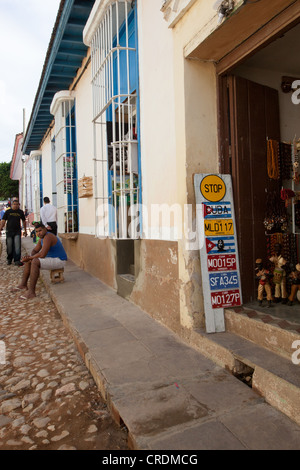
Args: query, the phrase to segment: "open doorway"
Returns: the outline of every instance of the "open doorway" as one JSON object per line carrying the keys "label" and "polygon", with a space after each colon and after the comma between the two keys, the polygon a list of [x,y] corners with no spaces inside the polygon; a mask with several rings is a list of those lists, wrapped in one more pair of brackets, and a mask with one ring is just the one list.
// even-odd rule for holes
{"label": "open doorway", "polygon": [[[292,279],[290,275],[299,263],[300,216],[300,189],[299,178],[294,165],[300,155],[300,105],[295,104],[292,99],[294,91],[290,86],[294,81],[300,79],[300,66],[297,49],[300,32],[299,24],[270,44],[256,53],[239,65],[220,77],[220,141],[222,173],[228,173],[232,175],[237,225],[242,287],[244,304],[249,304],[258,307],[257,298],[258,282],[255,276],[255,262],[259,257],[274,276],[275,264],[269,261],[273,254],[275,244],[280,243],[283,257],[286,261],[285,278],[287,294],[280,290],[279,302],[273,305],[272,313],[281,311],[282,316],[299,317],[299,305],[296,297],[292,307],[286,306],[287,298],[291,291]],[[274,291],[274,277],[271,285]]]}

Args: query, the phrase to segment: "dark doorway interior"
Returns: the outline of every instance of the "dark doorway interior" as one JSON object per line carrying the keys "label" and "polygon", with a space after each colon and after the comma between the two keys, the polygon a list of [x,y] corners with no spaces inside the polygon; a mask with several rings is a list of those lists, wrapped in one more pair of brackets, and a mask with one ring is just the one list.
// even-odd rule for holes
{"label": "dark doorway interior", "polygon": [[258,257],[265,259],[267,255],[266,250],[265,230],[263,222],[266,214],[266,203],[269,193],[280,189],[281,181],[268,178],[266,153],[267,139],[280,140],[280,124],[278,90],[232,75],[220,77],[220,117],[221,155],[222,173],[230,173],[232,177],[236,219],[242,289],[244,303],[254,301],[257,296],[254,272],[255,261]]}

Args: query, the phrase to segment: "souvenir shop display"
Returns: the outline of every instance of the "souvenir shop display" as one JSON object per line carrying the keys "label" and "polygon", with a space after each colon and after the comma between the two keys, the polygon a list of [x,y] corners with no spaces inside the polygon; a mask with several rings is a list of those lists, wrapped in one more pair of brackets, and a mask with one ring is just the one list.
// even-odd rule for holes
{"label": "souvenir shop display", "polygon": [[[258,288],[258,297],[259,305],[262,305],[262,296],[266,295],[268,302],[270,297],[269,289],[272,289],[272,298],[277,302],[292,304],[298,293],[300,299],[300,266],[298,253],[299,249],[300,219],[300,167],[299,162],[300,142],[295,139],[292,143],[280,142],[267,138],[266,156],[268,177],[273,180],[277,180],[279,189],[267,192],[265,218],[263,222],[265,230],[267,259],[264,267],[264,260],[256,260],[256,276],[259,281]],[[262,275],[266,270],[266,278]]]}
{"label": "souvenir shop display", "polygon": [[291,291],[290,295],[288,299],[287,305],[292,306],[296,296],[300,290],[300,264],[297,264],[290,274],[289,276],[291,280]]}

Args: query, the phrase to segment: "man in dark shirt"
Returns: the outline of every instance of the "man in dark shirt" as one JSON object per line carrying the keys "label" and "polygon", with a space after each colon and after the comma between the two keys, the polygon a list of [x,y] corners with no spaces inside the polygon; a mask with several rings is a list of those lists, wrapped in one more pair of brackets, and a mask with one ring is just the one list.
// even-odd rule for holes
{"label": "man in dark shirt", "polygon": [[24,213],[20,208],[19,210],[19,204],[18,200],[13,200],[11,209],[6,210],[0,223],[0,232],[6,224],[6,236],[7,258],[7,264],[11,265],[13,258],[15,265],[21,266],[23,264],[20,260],[21,256],[21,221],[23,222],[24,236],[27,236],[26,227],[26,221]]}

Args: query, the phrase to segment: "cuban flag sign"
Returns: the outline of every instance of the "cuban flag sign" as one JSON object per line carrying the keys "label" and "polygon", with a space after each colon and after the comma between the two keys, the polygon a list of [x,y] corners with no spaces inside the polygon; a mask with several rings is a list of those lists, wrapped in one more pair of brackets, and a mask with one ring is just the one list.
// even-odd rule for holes
{"label": "cuban flag sign", "polygon": [[213,255],[214,254],[225,254],[236,253],[235,240],[234,236],[221,236],[219,237],[208,237],[205,239],[206,245],[206,250],[207,254]]}
{"label": "cuban flag sign", "polygon": [[231,218],[232,216],[231,209],[231,205],[229,201],[226,202],[218,203],[211,202],[207,203],[206,202],[201,204],[203,204],[203,216],[205,219],[216,218]]}

